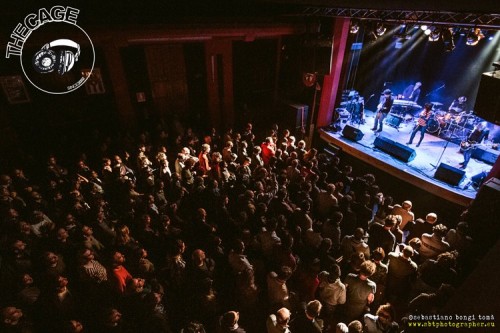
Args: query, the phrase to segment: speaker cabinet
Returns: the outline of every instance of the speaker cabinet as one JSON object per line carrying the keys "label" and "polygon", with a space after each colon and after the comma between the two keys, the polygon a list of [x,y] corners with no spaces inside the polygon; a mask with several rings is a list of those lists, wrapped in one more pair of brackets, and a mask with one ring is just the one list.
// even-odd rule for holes
{"label": "speaker cabinet", "polygon": [[347,124],[346,124],[344,128],[343,127],[342,135],[347,138],[353,141],[358,141],[362,139],[364,135],[364,133],[360,130],[359,129],[354,127]]}
{"label": "speaker cabinet", "polygon": [[475,114],[487,121],[500,125],[500,71],[493,72],[482,73],[480,84],[476,98],[474,109]]}
{"label": "speaker cabinet", "polygon": [[382,136],[378,136],[375,140],[374,145],[377,148],[395,157],[404,162],[409,162],[413,160],[416,156],[415,150],[409,147]]}
{"label": "speaker cabinet", "polygon": [[494,164],[500,155],[500,151],[491,149],[489,148],[479,146],[472,150],[472,157],[479,160],[489,164],[492,165]]}
{"label": "speaker cabinet", "polygon": [[454,186],[458,186],[465,176],[465,171],[456,168],[451,166],[444,163],[440,163],[435,173],[434,178],[442,181],[450,185]]}
{"label": "speaker cabinet", "polygon": [[285,111],[282,120],[282,127],[289,129],[292,134],[298,138],[302,136],[301,129],[307,130],[308,124],[308,105],[298,104],[286,104],[285,107]]}

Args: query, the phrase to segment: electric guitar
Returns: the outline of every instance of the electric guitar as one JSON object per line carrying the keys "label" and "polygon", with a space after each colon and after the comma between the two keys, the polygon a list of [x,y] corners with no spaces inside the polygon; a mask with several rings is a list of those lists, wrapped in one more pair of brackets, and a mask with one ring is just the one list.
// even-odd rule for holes
{"label": "electric guitar", "polygon": [[477,146],[489,147],[493,147],[491,148],[496,149],[498,148],[498,144],[494,143],[486,144],[471,142],[467,141],[463,141],[460,143],[460,147],[461,151],[466,151],[472,148],[479,147]]}

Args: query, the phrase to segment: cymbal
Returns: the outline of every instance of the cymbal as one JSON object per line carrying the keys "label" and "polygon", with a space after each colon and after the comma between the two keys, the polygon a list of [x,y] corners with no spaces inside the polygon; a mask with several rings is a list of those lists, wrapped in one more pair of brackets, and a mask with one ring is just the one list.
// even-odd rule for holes
{"label": "cymbal", "polygon": [[443,104],[444,103],[436,102],[431,102],[431,104],[433,104],[435,106],[442,106]]}

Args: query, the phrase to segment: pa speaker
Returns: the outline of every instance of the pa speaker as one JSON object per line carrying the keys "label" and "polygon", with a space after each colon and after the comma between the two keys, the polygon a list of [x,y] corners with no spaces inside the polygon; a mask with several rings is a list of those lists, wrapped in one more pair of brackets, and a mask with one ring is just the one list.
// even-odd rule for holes
{"label": "pa speaker", "polygon": [[303,131],[307,128],[308,120],[308,113],[309,109],[308,105],[298,104],[286,104],[285,107],[285,111],[280,125],[290,130],[291,133],[297,137],[301,136]]}
{"label": "pa speaker", "polygon": [[416,156],[415,150],[409,147],[382,136],[378,136],[375,140],[374,145],[377,148],[405,162],[409,162],[413,160]]}
{"label": "pa speaker", "polygon": [[354,141],[358,141],[362,139],[364,135],[364,133],[360,130],[354,127],[347,124],[344,128],[342,132],[342,135],[347,138]]}
{"label": "pa speaker", "polygon": [[458,186],[463,179],[465,175],[465,171],[456,168],[451,166],[444,163],[440,163],[435,173],[434,178],[440,180],[453,186]]}
{"label": "pa speaker", "polygon": [[481,79],[476,98],[474,109],[475,114],[487,121],[500,125],[500,71],[493,72],[482,73]]}

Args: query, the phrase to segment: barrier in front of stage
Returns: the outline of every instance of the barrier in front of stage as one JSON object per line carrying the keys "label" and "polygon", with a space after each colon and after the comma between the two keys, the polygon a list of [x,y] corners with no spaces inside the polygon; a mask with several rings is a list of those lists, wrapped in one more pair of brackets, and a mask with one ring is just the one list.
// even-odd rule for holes
{"label": "barrier in front of stage", "polygon": [[375,140],[374,145],[377,148],[405,162],[409,162],[413,160],[416,156],[415,150],[407,146],[394,141],[385,137],[379,135]]}
{"label": "barrier in front of stage", "polygon": [[440,180],[453,186],[458,186],[462,181],[465,176],[465,171],[460,169],[456,168],[444,163],[440,163],[435,173],[434,178]]}
{"label": "barrier in front of stage", "polygon": [[342,135],[347,138],[354,141],[358,141],[362,139],[364,135],[364,133],[360,130],[359,129],[354,127],[347,124],[346,124],[342,132]]}

